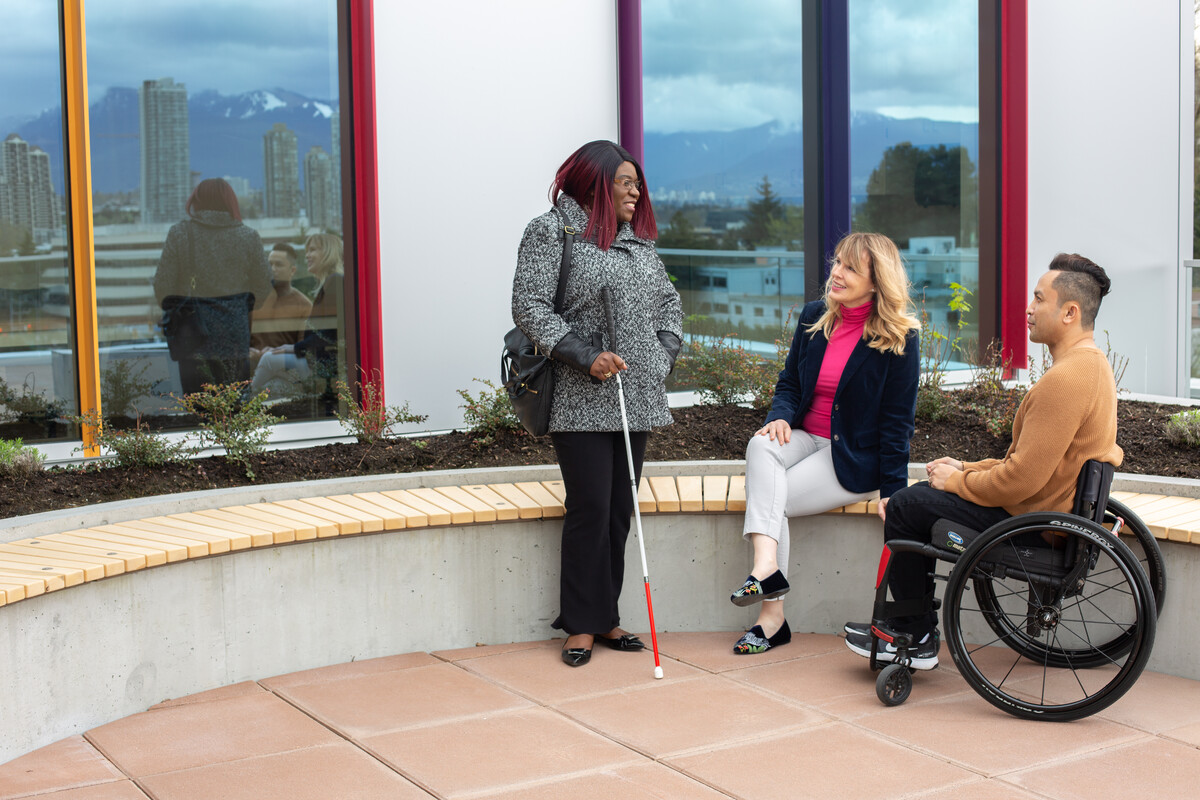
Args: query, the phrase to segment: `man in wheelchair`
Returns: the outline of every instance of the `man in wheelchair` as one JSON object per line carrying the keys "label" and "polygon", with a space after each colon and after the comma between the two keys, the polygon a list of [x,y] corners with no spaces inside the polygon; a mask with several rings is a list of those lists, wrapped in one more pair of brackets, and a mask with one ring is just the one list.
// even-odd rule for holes
{"label": "man in wheelchair", "polygon": [[[1008,517],[1032,511],[1071,511],[1082,466],[1090,459],[1118,466],[1124,455],[1117,443],[1117,393],[1111,365],[1092,337],[1101,298],[1109,292],[1111,282],[1103,269],[1079,254],[1058,254],[1038,281],[1026,312],[1030,341],[1047,346],[1053,363],[1025,397],[1014,419],[1011,445],[1004,458],[967,462],[945,456],[925,465],[929,479],[894,493],[886,509],[885,543],[897,540],[933,541],[938,519],[981,532]],[[931,669],[937,666],[939,645],[933,583],[934,559],[912,552],[892,553],[888,584],[895,609],[908,613],[888,619],[886,628],[910,635],[914,645],[907,651],[912,669]],[[871,623],[846,623],[846,644],[854,653],[870,658],[872,649]],[[895,644],[880,640],[875,657],[877,663],[897,660]],[[940,545],[958,549],[966,543],[943,530]]]}

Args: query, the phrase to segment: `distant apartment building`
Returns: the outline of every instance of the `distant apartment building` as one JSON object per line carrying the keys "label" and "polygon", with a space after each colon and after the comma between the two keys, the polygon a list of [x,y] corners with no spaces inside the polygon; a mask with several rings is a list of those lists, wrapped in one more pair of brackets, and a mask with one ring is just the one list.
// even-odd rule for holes
{"label": "distant apartment building", "polygon": [[139,90],[140,149],[141,157],[141,205],[142,221],[148,223],[177,221],[184,216],[186,203],[191,191],[187,94],[185,85],[170,78],[144,81]]}
{"label": "distant apartment building", "polygon": [[341,191],[342,185],[340,136],[341,132],[340,111],[335,109],[332,113],[330,121],[331,129],[331,158],[333,173],[333,190],[334,194],[333,201],[337,219],[335,227],[340,231],[342,227],[342,200]]}
{"label": "distant apartment building", "polygon": [[0,219],[30,232],[36,243],[47,243],[60,224],[59,204],[53,189],[49,154],[37,146],[30,145],[15,133],[7,136],[0,148]]}
{"label": "distant apartment building", "polygon": [[337,229],[340,215],[335,200],[335,185],[332,159],[320,146],[313,146],[306,154],[304,160],[304,178],[307,216],[311,225],[323,229]]}
{"label": "distant apartment building", "polygon": [[284,123],[275,123],[272,129],[264,135],[264,169],[265,173],[264,200],[265,217],[290,218],[298,216],[300,203],[298,141],[295,133],[287,128]]}

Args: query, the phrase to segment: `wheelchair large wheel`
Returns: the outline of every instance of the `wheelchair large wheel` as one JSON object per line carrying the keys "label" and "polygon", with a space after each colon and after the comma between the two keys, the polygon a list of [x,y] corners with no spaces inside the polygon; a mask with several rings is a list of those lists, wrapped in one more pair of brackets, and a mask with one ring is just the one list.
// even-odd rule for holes
{"label": "wheelchair large wheel", "polygon": [[[1137,556],[1103,527],[1075,517],[1040,513],[1011,518],[988,529],[966,549],[949,575],[943,608],[947,646],[962,675],[979,695],[1002,710],[1027,719],[1066,721],[1088,716],[1114,703],[1132,686],[1145,667],[1153,642],[1157,617],[1153,592]],[[1054,530],[1053,548],[1041,535]]]}
{"label": "wheelchair large wheel", "polygon": [[[1031,626],[1002,612],[996,594],[987,578],[981,577],[973,588],[980,607],[989,611],[985,618],[993,630],[1011,648],[1032,660],[1060,668],[1085,668],[1105,665],[1125,655],[1133,645],[1136,632],[1111,625],[1103,631],[1092,630],[1092,640],[1072,649],[1051,644],[1036,626]],[[1124,505],[1115,500],[1110,500],[1106,521],[1110,526],[1118,515],[1126,521],[1123,531],[1131,537],[1124,540],[1146,574],[1154,599],[1156,613],[1161,613],[1165,599],[1166,576],[1163,558],[1157,542],[1145,524]],[[1107,571],[1093,570],[1091,577],[1098,589],[1102,588],[1102,582],[1110,578],[1114,581],[1110,591],[1121,591],[1122,579],[1111,563]]]}

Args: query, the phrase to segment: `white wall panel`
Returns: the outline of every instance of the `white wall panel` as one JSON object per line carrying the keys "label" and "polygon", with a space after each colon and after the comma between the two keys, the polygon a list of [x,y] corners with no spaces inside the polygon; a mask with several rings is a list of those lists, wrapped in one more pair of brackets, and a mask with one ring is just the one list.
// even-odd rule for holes
{"label": "white wall panel", "polygon": [[1190,58],[1190,43],[1183,53],[1183,22],[1180,5],[1169,0],[1131,3],[1114,0],[1039,0],[1029,3],[1029,236],[1028,267],[1030,289],[1057,251],[1080,252],[1105,267],[1113,281],[1113,292],[1104,302],[1096,325],[1100,345],[1104,347],[1104,329],[1110,332],[1113,349],[1131,359],[1122,387],[1137,392],[1175,394],[1178,357],[1178,272],[1183,240],[1190,242],[1190,200],[1181,191],[1181,180],[1190,196],[1191,164],[1181,160],[1181,134],[1190,137],[1190,118],[1181,115],[1180,57]]}
{"label": "white wall panel", "polygon": [[511,326],[510,297],[517,247],[527,221],[549,207],[547,192],[557,167],[578,146],[593,139],[618,138],[616,9],[613,2],[568,3],[555,0],[487,3],[476,0],[440,0],[436,3],[380,2],[375,5],[376,89],[377,93],[380,239],[386,392],[389,403],[410,402],[414,411],[430,415],[422,428],[448,428],[462,423],[456,388],[481,388],[471,378],[496,379],[502,335]]}

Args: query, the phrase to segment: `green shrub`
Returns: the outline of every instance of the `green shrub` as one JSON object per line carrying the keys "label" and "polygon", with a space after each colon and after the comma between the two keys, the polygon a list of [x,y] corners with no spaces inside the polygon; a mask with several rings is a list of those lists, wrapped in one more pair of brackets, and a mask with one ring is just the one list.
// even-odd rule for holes
{"label": "green shrub", "polygon": [[25,447],[21,438],[10,440],[0,438],[0,475],[8,477],[28,477],[41,470],[44,463],[44,455],[34,447]]}
{"label": "green shrub", "polygon": [[1170,415],[1165,426],[1165,436],[1173,444],[1180,447],[1187,447],[1191,448],[1200,447],[1200,409],[1181,411]]}
{"label": "green shrub", "polygon": [[44,391],[39,392],[26,381],[18,392],[0,377],[0,419],[10,421],[14,420],[39,422],[59,418],[65,414],[66,408],[61,400],[48,397]]}
{"label": "green shrub", "polygon": [[136,400],[151,393],[159,382],[155,380],[146,379],[144,375],[151,365],[147,360],[136,365],[141,368],[135,370],[135,362],[125,359],[119,359],[111,362],[109,367],[101,372],[101,397],[107,416],[112,417],[124,415],[133,416],[133,405]]}
{"label": "green shrub", "polygon": [[381,377],[376,369],[370,378],[363,372],[364,381],[355,381],[361,397],[361,404],[356,398],[350,385],[339,379],[333,383],[340,401],[337,418],[344,429],[356,437],[359,442],[373,444],[392,435],[392,428],[397,425],[424,422],[428,416],[411,413],[407,401],[402,407],[388,406],[384,403]]}
{"label": "green shrub", "polygon": [[197,450],[183,441],[174,441],[144,425],[139,414],[134,429],[118,429],[92,412],[87,415],[70,417],[72,422],[93,427],[96,442],[101,448],[110,451],[115,457],[115,464],[120,467],[159,467],[169,463],[186,462]]}
{"label": "green shrub", "polygon": [[247,400],[244,396],[250,382],[234,382],[226,385],[205,384],[201,391],[174,398],[183,411],[197,415],[201,421],[201,441],[207,444],[214,444],[224,449],[226,458],[243,466],[249,479],[256,478],[249,458],[264,451],[271,427],[284,419],[268,412],[265,407],[267,392],[263,391]]}
{"label": "green shrub", "polygon": [[915,415],[917,419],[933,422],[940,421],[948,416],[951,403],[946,393],[943,389],[923,384],[918,385]]}
{"label": "green shrub", "polygon": [[[694,387],[702,403],[720,405],[740,402],[748,398],[758,403],[770,403],[778,370],[771,374],[775,361],[767,359],[746,350],[740,343],[736,343],[737,334],[730,333],[714,337],[706,341],[694,337],[683,347],[677,366],[682,373],[680,382]],[[769,388],[763,385],[769,381]]]}
{"label": "green shrub", "polygon": [[482,383],[486,388],[480,391],[478,397],[474,396],[466,389],[456,390],[464,402],[460,407],[464,410],[464,420],[472,433],[478,435],[477,442],[483,444],[489,444],[494,441],[496,435],[502,432],[523,430],[522,426],[514,411],[506,390],[493,384],[490,380],[475,378],[474,382]]}

